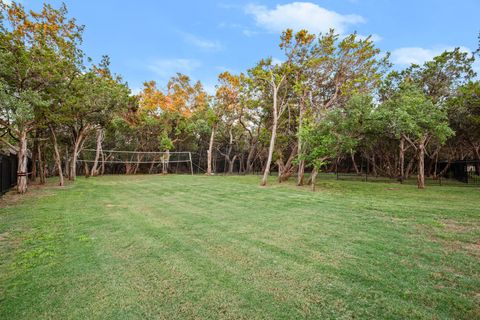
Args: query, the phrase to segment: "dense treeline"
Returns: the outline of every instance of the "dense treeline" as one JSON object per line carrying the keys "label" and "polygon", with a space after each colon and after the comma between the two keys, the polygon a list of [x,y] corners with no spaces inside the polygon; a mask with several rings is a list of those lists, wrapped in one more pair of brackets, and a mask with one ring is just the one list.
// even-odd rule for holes
{"label": "dense treeline", "polygon": [[[314,186],[317,173],[343,161],[349,161],[358,173],[358,158],[367,159],[373,173],[402,180],[417,173],[419,188],[425,187],[425,176],[441,175],[451,161],[461,159],[480,159],[480,84],[472,68],[475,53],[466,53],[456,49],[445,52],[422,65],[413,65],[403,71],[393,70],[388,55],[376,48],[372,40],[353,34],[342,38],[333,31],[315,36],[304,29],[296,33],[288,29],[281,35],[280,46],[284,53],[284,62],[276,63],[270,58],[263,59],[245,73],[235,75],[225,72],[219,75],[215,96],[208,96],[200,82],[193,83],[188,76],[181,74],[174,75],[163,90],[153,81],[145,82],[141,94],[133,95],[121,77],[111,72],[107,55],[97,64],[88,59],[80,48],[83,28],[73,19],[68,19],[65,5],[58,9],[45,5],[41,12],[26,12],[22,6],[14,2],[10,5],[1,4],[0,29],[0,122],[2,143],[14,145],[18,151],[18,192],[26,192],[28,180],[44,183],[47,176],[59,176],[61,186],[65,176],[74,181],[77,174],[96,175],[109,172],[105,165],[108,155],[102,150],[155,151],[190,151],[195,153],[195,165],[209,174],[219,172],[263,173],[262,185],[266,184],[270,170],[278,171],[279,182],[295,176],[298,185],[310,183]],[[156,172],[157,168],[152,165],[142,168],[140,155],[120,168],[123,173]],[[89,164],[77,160],[86,148],[95,149],[95,161]],[[217,158],[222,158],[223,168],[215,168]],[[440,170],[437,165],[441,159],[448,164]],[[305,171],[311,172],[306,182]],[[30,158],[31,168],[26,168]]]}

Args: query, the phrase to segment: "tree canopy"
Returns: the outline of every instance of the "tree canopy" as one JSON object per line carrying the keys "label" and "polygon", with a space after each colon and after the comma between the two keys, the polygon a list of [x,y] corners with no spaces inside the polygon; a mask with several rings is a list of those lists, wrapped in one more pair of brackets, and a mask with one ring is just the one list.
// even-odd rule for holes
{"label": "tree canopy", "polygon": [[[480,84],[472,67],[476,54],[464,52],[458,48],[444,52],[421,65],[414,64],[402,70],[392,68],[388,54],[377,48],[371,37],[362,37],[355,33],[341,36],[334,30],[314,35],[307,30],[285,30],[279,38],[279,47],[285,55],[280,63],[267,56],[242,73],[236,75],[226,71],[219,74],[215,94],[208,94],[202,83],[180,73],[175,74],[165,83],[147,79],[141,92],[134,96],[123,78],[112,71],[108,55],[98,62],[92,61],[82,49],[83,26],[69,16],[65,5],[56,8],[45,4],[40,12],[27,11],[20,3],[0,4],[0,132],[3,142],[17,146],[19,163],[18,172],[18,192],[26,192],[28,180],[44,182],[47,176],[59,176],[62,185],[64,175],[73,181],[78,174],[158,172],[156,164],[142,165],[141,156],[133,157],[126,163],[106,168],[105,163],[111,156],[106,150],[170,153],[174,151],[192,151],[197,170],[208,173],[263,173],[261,185],[266,185],[271,171],[277,171],[280,183],[296,175],[297,186],[309,182],[314,188],[317,172],[342,169],[361,172],[357,159],[366,159],[373,173],[403,180],[416,173],[419,187],[425,187],[425,176],[435,177],[441,173],[437,166],[440,161],[446,163],[443,172],[453,160],[480,160]],[[96,149],[93,165],[81,160],[85,149]],[[162,170],[165,174],[169,167],[164,165]],[[307,182],[305,172],[311,173]]]}

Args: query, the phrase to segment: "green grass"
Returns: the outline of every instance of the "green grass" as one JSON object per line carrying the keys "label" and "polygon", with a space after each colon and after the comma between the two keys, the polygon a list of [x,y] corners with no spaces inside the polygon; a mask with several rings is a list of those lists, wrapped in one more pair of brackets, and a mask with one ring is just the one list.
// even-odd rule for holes
{"label": "green grass", "polygon": [[112,176],[80,180],[62,189],[52,186],[33,190],[23,198],[7,195],[0,207],[0,319],[116,319],[149,318],[153,319],[198,318],[218,319],[371,318],[480,319],[480,188],[436,187],[420,190],[411,185],[322,180],[316,193],[290,184],[272,184],[266,188],[258,187],[259,177],[170,176]]}

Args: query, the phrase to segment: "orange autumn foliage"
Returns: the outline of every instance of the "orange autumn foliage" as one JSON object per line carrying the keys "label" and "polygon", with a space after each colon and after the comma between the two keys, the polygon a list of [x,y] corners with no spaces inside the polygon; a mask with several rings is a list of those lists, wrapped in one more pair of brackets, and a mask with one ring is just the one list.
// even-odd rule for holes
{"label": "orange autumn foliage", "polygon": [[143,90],[139,95],[140,99],[139,104],[140,110],[154,115],[158,115],[164,112],[176,113],[189,118],[193,113],[204,110],[206,106],[208,97],[199,81],[192,86],[190,83],[190,78],[184,75],[178,74],[167,83],[167,88],[165,92],[157,88],[156,82],[154,81],[145,82]]}

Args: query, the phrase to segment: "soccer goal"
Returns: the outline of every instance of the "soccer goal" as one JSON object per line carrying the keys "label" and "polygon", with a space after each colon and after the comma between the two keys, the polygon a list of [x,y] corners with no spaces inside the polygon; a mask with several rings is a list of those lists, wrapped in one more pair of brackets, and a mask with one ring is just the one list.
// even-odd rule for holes
{"label": "soccer goal", "polygon": [[161,166],[161,173],[167,173],[171,164],[177,164],[185,163],[193,176],[193,165],[191,152],[169,152],[171,151],[161,152],[133,151],[103,150],[83,149],[78,160],[80,162],[91,164],[93,170],[106,164],[124,165],[128,172],[130,167],[138,168],[143,165],[148,165],[150,168],[149,172],[151,172],[152,168]]}

